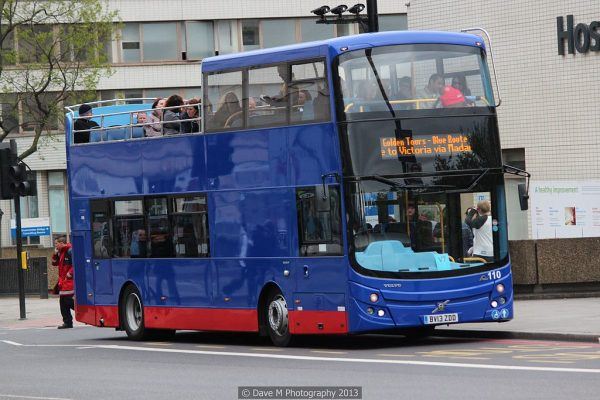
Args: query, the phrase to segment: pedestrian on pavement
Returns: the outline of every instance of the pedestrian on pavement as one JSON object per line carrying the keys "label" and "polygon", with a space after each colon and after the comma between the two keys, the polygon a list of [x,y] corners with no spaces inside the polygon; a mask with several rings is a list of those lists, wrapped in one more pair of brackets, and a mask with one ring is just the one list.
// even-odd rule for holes
{"label": "pedestrian on pavement", "polygon": [[67,243],[66,236],[60,236],[55,241],[55,252],[52,258],[52,265],[58,267],[58,274],[59,276],[57,284],[60,298],[60,309],[63,320],[63,324],[57,329],[67,329],[73,327],[73,318],[71,312],[74,308],[74,286],[71,244]]}

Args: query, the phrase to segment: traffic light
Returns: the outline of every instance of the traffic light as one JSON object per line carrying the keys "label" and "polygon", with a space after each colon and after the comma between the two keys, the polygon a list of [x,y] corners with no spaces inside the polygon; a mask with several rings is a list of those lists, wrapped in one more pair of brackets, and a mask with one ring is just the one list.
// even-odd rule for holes
{"label": "traffic light", "polygon": [[26,196],[35,196],[37,193],[37,187],[35,177],[35,173],[31,171],[28,171],[26,166],[22,161],[16,165],[11,166],[9,169],[9,175],[11,180],[10,187],[11,192],[13,195]]}
{"label": "traffic light", "polygon": [[0,143],[0,199],[12,199],[18,196],[35,196],[37,193],[37,189],[35,173],[27,170],[25,163],[19,161],[17,154],[17,148],[15,140],[11,140],[10,143]]}
{"label": "traffic light", "polygon": [[0,199],[11,199],[14,197],[14,193],[11,189],[11,185],[12,181],[10,172],[11,168],[17,164],[17,149],[15,140],[11,140],[10,143],[0,143]]}

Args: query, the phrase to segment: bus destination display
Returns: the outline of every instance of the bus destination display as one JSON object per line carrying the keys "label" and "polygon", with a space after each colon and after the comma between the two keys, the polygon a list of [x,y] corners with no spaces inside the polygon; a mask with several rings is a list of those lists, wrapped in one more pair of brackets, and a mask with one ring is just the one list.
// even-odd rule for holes
{"label": "bus destination display", "polygon": [[468,137],[462,134],[441,134],[437,135],[425,136],[420,138],[408,137],[402,138],[386,137],[380,138],[380,150],[382,159],[390,159],[405,156],[424,156],[434,154],[451,154],[471,152],[472,150]]}

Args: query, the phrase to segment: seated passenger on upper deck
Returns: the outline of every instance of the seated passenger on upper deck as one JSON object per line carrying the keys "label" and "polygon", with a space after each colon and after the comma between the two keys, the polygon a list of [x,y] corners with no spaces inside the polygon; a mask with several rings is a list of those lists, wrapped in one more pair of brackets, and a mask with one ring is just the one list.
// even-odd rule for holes
{"label": "seated passenger on upper deck", "polygon": [[79,132],[74,132],[73,143],[89,143],[90,139],[90,129],[99,128],[99,126],[96,122],[91,120],[92,115],[93,115],[91,106],[87,104],[82,104],[79,108],[79,117],[75,121],[74,126],[74,130]]}
{"label": "seated passenger on upper deck", "polygon": [[234,92],[230,91],[222,96],[217,105],[217,109],[214,115],[212,116],[211,127],[216,128],[227,128],[231,126],[235,118],[242,118],[241,112],[242,110],[237,96]]}
{"label": "seated passenger on upper deck", "polygon": [[163,131],[164,135],[168,135],[177,134],[181,133],[181,128],[180,115],[181,111],[180,106],[184,105],[183,99],[178,95],[171,95],[167,100],[165,106],[166,109],[163,114]]}
{"label": "seated passenger on upper deck", "polygon": [[145,133],[147,137],[151,137],[162,136],[162,125],[161,123],[163,114],[163,110],[160,109],[166,105],[166,99],[161,98],[157,98],[152,105],[152,111],[150,117],[150,121],[152,124],[147,126],[147,130],[145,127]]}
{"label": "seated passenger on upper deck", "polygon": [[199,99],[193,98],[188,101],[182,112],[180,117],[182,121],[181,124],[181,133],[198,133],[200,130],[200,119],[199,112],[201,104]]}
{"label": "seated passenger on upper deck", "polygon": [[[438,99],[444,87],[444,78],[439,74],[435,73],[430,76],[427,86],[417,93],[419,99]],[[420,109],[427,108],[434,108],[437,102],[432,100],[427,102],[420,102],[419,107]]]}

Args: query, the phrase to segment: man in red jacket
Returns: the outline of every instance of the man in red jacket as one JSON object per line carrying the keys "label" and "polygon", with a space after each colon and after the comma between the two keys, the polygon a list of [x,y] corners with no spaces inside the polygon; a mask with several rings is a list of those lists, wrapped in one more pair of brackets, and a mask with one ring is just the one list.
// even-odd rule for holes
{"label": "man in red jacket", "polygon": [[59,276],[57,284],[60,298],[60,309],[63,320],[63,325],[59,326],[58,329],[67,329],[73,327],[73,318],[71,312],[72,308],[74,311],[74,286],[71,244],[68,244],[65,236],[61,236],[55,240],[55,252],[52,258],[52,266],[58,266],[58,274]]}

